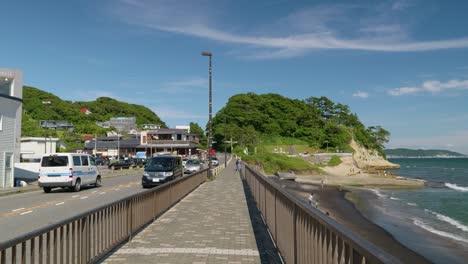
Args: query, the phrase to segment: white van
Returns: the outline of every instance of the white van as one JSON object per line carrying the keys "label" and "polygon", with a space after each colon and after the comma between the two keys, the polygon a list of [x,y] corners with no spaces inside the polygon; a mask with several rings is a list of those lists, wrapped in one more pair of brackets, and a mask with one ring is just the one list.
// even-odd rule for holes
{"label": "white van", "polygon": [[101,186],[101,176],[94,159],[91,155],[87,154],[65,153],[57,153],[53,154],[46,154],[42,156],[40,166],[38,181],[39,187],[43,187],[45,193],[49,193],[53,187],[70,187],[74,191],[80,191],[82,185],[93,185],[97,187]]}

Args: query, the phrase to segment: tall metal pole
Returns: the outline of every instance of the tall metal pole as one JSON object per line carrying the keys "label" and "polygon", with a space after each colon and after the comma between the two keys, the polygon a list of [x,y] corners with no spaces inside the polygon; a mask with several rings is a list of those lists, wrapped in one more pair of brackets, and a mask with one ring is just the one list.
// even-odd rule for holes
{"label": "tall metal pole", "polygon": [[225,117],[224,124],[225,122],[224,131],[224,153],[225,153],[224,157],[225,169],[227,166],[227,154],[226,135],[227,119],[225,115]]}
{"label": "tall metal pole", "polygon": [[204,56],[208,56],[209,58],[209,121],[208,142],[208,161],[209,169],[208,176],[211,177],[211,171],[212,167],[211,162],[212,142],[212,53],[210,52],[203,52],[202,55]]}

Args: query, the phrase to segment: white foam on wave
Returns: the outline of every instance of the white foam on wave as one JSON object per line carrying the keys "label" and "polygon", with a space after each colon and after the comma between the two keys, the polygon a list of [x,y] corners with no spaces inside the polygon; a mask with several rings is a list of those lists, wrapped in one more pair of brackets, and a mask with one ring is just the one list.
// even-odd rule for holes
{"label": "white foam on wave", "polygon": [[456,184],[449,183],[445,183],[444,185],[449,188],[452,189],[463,192],[468,192],[468,187],[465,187],[459,186]]}
{"label": "white foam on wave", "polygon": [[408,205],[413,206],[417,206],[417,204],[415,203],[407,203]]}
{"label": "white foam on wave", "polygon": [[468,243],[468,239],[463,238],[444,231],[438,230],[432,227],[420,220],[415,218],[413,218],[413,224],[414,224],[419,227],[424,229],[425,230],[443,237],[450,238],[457,241]]}
{"label": "white foam on wave", "polygon": [[378,191],[380,190],[372,189],[368,189],[371,191],[375,194],[380,198],[387,198],[388,196],[383,194]]}
{"label": "white foam on wave", "polygon": [[436,218],[440,220],[450,224],[455,227],[466,232],[468,232],[468,226],[465,225],[460,222],[459,221],[447,216],[437,213],[427,209],[425,209],[425,211],[429,212],[436,216]]}
{"label": "white foam on wave", "polygon": [[401,199],[391,196],[390,199],[393,200],[401,200]]}

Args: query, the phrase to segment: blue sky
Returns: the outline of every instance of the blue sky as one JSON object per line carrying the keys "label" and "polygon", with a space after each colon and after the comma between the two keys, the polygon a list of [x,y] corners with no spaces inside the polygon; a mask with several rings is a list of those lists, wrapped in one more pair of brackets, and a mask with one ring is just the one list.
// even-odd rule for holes
{"label": "blue sky", "polygon": [[0,43],[0,67],[15,68],[24,70],[24,83],[56,94],[68,100],[92,100],[100,96],[108,96],[149,107],[171,126],[195,121],[204,126],[207,121],[207,58],[199,55],[206,50],[213,52],[213,89],[214,111],[220,109],[231,95],[244,92],[267,93],[278,93],[289,97],[302,99],[312,96],[326,96],[336,101],[350,105],[366,125],[381,125],[392,133],[389,147],[442,148],[468,153],[468,28],[468,1],[395,0],[383,1],[305,1],[272,0],[264,1],[224,0],[176,1],[143,0],[31,1],[16,0],[3,3],[0,19],[3,37]]}

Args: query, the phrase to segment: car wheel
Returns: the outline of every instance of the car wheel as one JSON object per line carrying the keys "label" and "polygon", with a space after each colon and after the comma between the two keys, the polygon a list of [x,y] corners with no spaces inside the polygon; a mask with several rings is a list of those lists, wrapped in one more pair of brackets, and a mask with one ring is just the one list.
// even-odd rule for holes
{"label": "car wheel", "polygon": [[77,179],[75,184],[73,188],[74,193],[75,192],[79,192],[81,188],[81,184],[80,179]]}
{"label": "car wheel", "polygon": [[101,187],[102,186],[101,181],[101,177],[99,176],[97,176],[95,184],[95,187]]}
{"label": "car wheel", "polygon": [[44,192],[46,193],[50,193],[52,188],[50,187],[43,187]]}

